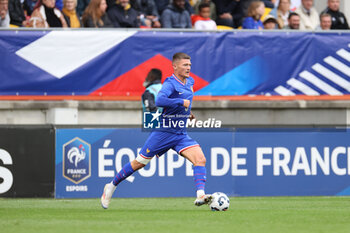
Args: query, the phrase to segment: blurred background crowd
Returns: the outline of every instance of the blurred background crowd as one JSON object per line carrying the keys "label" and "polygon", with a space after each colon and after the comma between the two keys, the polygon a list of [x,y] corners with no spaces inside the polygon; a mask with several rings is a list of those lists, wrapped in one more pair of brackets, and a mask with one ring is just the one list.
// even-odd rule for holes
{"label": "blurred background crowd", "polygon": [[276,29],[311,30],[350,29],[345,15],[340,10],[340,0],[327,0],[327,6],[322,12],[318,12],[314,6],[313,0],[225,0],[0,0],[0,27],[31,27],[35,28],[66,27],[76,28],[85,27],[144,28],[192,28],[202,30],[229,29]]}

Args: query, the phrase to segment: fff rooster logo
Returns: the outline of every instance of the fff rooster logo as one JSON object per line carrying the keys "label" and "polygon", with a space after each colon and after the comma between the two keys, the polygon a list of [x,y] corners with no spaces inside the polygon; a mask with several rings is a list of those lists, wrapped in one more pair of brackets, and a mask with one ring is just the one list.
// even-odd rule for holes
{"label": "fff rooster logo", "polygon": [[78,184],[91,176],[91,148],[90,144],[77,137],[63,145],[63,177],[71,181],[76,184]]}

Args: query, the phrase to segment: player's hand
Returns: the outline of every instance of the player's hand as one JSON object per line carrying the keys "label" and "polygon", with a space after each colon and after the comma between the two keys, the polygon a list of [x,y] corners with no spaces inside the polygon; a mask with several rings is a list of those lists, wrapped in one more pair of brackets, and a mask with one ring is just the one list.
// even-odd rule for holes
{"label": "player's hand", "polygon": [[190,100],[184,99],[183,107],[184,106],[186,108],[188,108],[190,105]]}
{"label": "player's hand", "polygon": [[195,115],[191,112],[189,118],[191,120],[195,119]]}

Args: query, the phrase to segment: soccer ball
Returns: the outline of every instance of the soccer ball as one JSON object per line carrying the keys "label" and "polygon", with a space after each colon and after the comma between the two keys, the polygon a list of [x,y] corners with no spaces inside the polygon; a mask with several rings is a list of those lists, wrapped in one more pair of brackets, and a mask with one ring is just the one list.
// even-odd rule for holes
{"label": "soccer ball", "polygon": [[212,211],[224,211],[228,210],[230,203],[229,199],[226,194],[225,194],[221,192],[216,192],[212,194],[212,201],[209,206]]}

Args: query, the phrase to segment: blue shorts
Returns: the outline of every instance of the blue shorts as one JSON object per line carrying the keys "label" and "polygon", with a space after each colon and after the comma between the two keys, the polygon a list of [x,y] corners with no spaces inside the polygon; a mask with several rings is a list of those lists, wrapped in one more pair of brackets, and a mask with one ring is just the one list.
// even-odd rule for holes
{"label": "blue shorts", "polygon": [[137,156],[137,161],[146,165],[155,155],[160,156],[167,152],[170,149],[174,149],[179,155],[183,151],[189,148],[200,145],[196,141],[191,138],[186,134],[176,134],[167,132],[159,131],[153,131],[148,138],[145,143],[140,152],[138,158]]}

